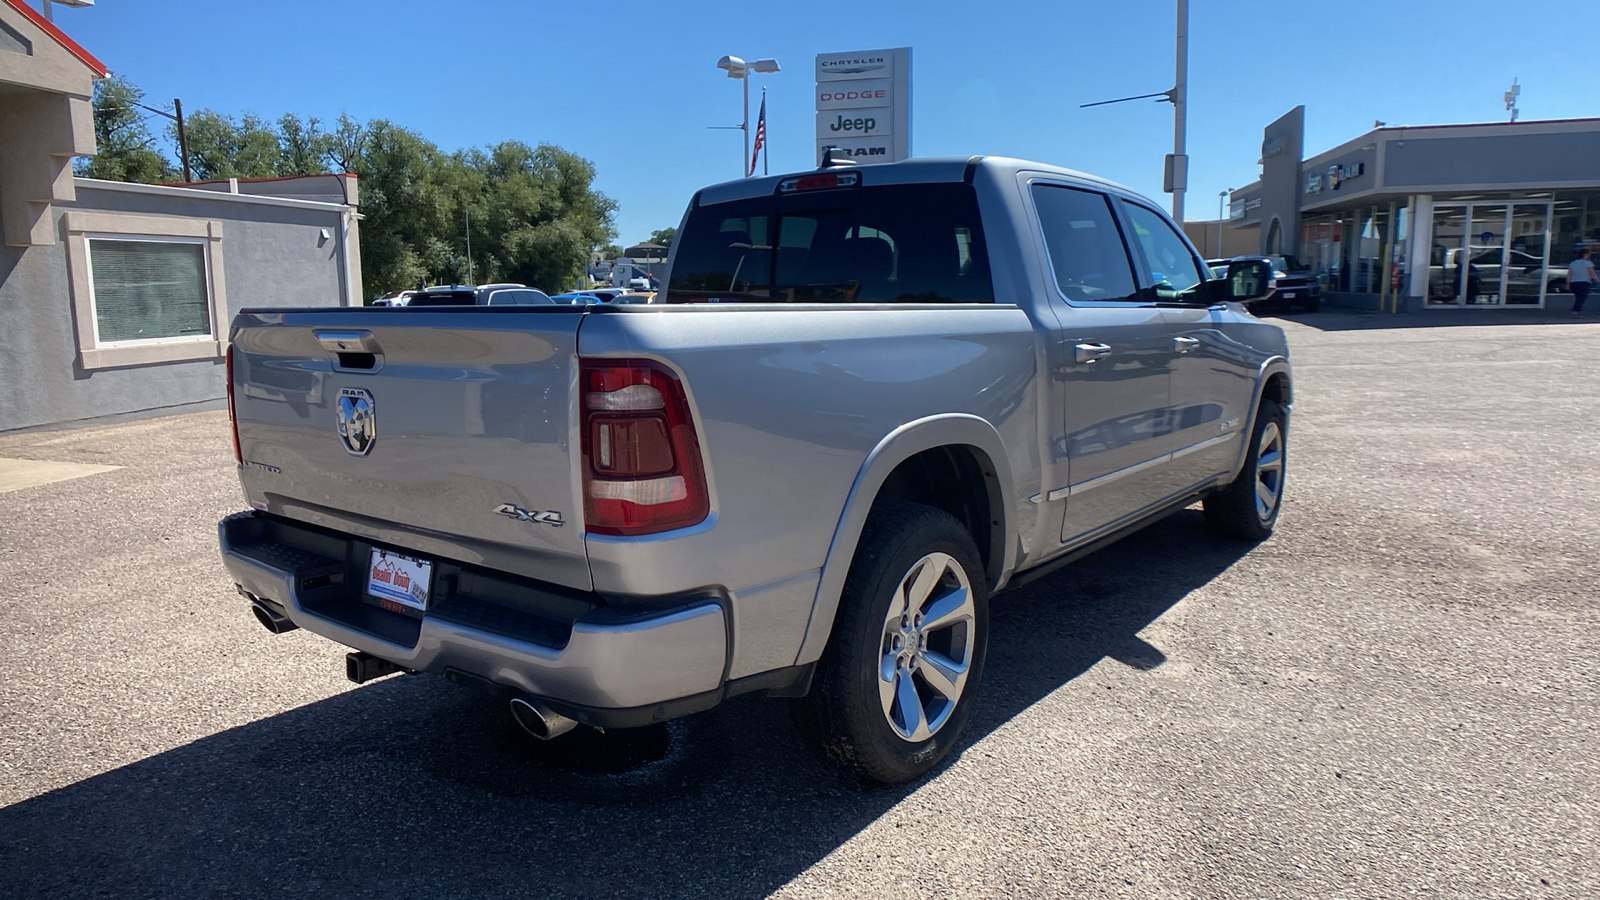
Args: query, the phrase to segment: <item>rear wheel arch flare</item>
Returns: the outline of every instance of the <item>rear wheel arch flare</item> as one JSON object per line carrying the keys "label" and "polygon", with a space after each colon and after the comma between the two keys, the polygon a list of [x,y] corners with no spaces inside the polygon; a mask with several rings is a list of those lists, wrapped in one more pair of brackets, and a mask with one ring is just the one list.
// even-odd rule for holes
{"label": "rear wheel arch flare", "polygon": [[969,444],[937,446],[920,452],[902,461],[885,480],[874,500],[875,509],[898,503],[919,503],[946,511],[965,526],[978,548],[991,589],[997,582],[1004,559],[1005,503],[1000,496],[993,463],[984,451]]}
{"label": "rear wheel arch flare", "polygon": [[[981,417],[963,413],[944,413],[906,423],[885,436],[867,456],[848,495],[825,560],[805,637],[796,659],[798,664],[815,661],[821,654],[829,636],[843,586],[868,517],[885,486],[905,462],[925,452],[938,451],[935,455],[913,465],[912,472],[942,456],[948,462],[961,467],[963,455],[980,469],[990,513],[988,538],[982,547],[987,579],[992,585],[1003,581],[1014,567],[1018,543],[1011,537],[1015,527],[1009,504],[1017,491],[1005,445],[993,425]],[[901,475],[899,484],[904,485],[912,476]]]}

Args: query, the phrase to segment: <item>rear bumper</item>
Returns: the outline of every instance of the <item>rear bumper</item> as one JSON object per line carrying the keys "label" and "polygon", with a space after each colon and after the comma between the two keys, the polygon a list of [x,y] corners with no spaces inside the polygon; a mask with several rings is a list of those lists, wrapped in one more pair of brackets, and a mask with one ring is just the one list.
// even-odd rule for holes
{"label": "rear bumper", "polygon": [[[218,523],[223,564],[244,593],[278,607],[296,626],[389,661],[409,671],[458,676],[545,699],[580,721],[610,727],[638,725],[706,708],[722,699],[728,652],[728,629],[723,604],[714,596],[685,599],[668,609],[622,614],[606,607],[583,610],[579,601],[529,585],[520,596],[497,582],[489,600],[450,588],[421,619],[379,609],[363,601],[366,543],[277,519],[243,512]],[[476,583],[462,575],[460,584],[483,583],[489,576],[478,574]]]}

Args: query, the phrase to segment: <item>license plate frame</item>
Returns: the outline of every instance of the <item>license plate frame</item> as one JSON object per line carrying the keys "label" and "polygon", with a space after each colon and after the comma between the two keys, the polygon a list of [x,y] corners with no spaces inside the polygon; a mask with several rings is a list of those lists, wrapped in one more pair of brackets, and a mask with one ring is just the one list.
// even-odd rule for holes
{"label": "license plate frame", "polygon": [[433,571],[433,562],[373,546],[370,551],[366,582],[366,593],[382,602],[393,603],[414,611],[425,612],[431,597],[431,579]]}
{"label": "license plate frame", "polygon": [[1295,291],[1289,291],[1282,294],[1283,299],[1295,299],[1297,295]]}

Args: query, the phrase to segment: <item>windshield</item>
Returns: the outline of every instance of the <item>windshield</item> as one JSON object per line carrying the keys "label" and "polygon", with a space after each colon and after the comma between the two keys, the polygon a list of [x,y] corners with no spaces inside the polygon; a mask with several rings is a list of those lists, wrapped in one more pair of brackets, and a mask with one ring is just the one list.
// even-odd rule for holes
{"label": "windshield", "polygon": [[1268,257],[1274,269],[1278,271],[1289,272],[1294,272],[1303,270],[1304,268],[1294,256],[1290,255],[1272,256]]}
{"label": "windshield", "polygon": [[727,202],[693,209],[679,238],[665,302],[844,302],[867,303],[914,302],[993,302],[993,292],[975,193],[970,185],[953,183],[873,186],[798,193]]}

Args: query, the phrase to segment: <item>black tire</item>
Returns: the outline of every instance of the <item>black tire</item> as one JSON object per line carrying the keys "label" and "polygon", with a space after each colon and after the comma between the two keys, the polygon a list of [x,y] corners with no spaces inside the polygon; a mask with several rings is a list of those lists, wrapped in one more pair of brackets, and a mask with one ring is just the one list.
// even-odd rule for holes
{"label": "black tire", "polygon": [[1306,311],[1310,313],[1316,313],[1320,311],[1321,302],[1320,299],[1315,299],[1305,306]]}
{"label": "black tire", "polygon": [[[1222,490],[1205,498],[1203,505],[1206,521],[1218,533],[1226,537],[1251,542],[1260,542],[1271,536],[1281,510],[1286,471],[1287,418],[1281,407],[1271,399],[1263,399],[1253,427],[1245,463],[1235,480]],[[1258,500],[1258,485],[1273,481],[1275,471],[1275,484],[1270,485],[1274,494],[1270,509],[1264,510]],[[1262,448],[1264,434],[1268,436],[1269,456],[1264,465]],[[1275,460],[1269,457],[1275,444],[1277,456]]]}
{"label": "black tire", "polygon": [[[897,504],[874,512],[868,521],[849,572],[827,647],[818,664],[809,696],[796,700],[792,708],[803,735],[828,761],[867,781],[890,784],[914,780],[942,761],[956,745],[970,715],[985,661],[988,629],[988,590],[981,558],[970,534],[952,515],[921,504]],[[933,566],[943,573],[920,610],[934,609],[940,597],[951,603],[958,578],[949,565],[963,569],[971,602],[970,619],[921,638],[925,653],[941,652],[945,660],[968,657],[964,683],[952,704],[926,678],[927,660],[919,654],[903,669],[890,631],[889,612],[903,581],[914,584],[911,576],[921,571],[919,564]],[[924,728],[939,722],[923,740],[910,740],[895,729],[903,727],[891,711],[904,709],[899,691],[901,672],[916,694],[916,713]],[[880,678],[885,662],[890,664],[894,679]],[[923,709],[923,704],[943,712],[930,718]],[[880,693],[880,684],[888,686],[889,699]]]}

